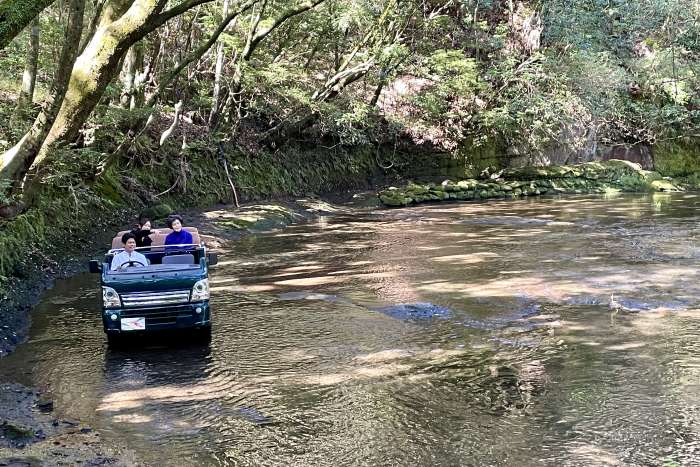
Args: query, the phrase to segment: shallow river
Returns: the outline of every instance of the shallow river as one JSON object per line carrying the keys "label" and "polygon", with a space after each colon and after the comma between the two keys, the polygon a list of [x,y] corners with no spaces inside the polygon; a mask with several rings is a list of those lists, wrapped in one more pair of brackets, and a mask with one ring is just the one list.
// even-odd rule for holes
{"label": "shallow river", "polygon": [[148,465],[516,465],[700,465],[700,302],[698,225],[700,198],[690,194],[610,197],[581,197],[439,205],[384,211],[347,209],[316,222],[243,239],[226,251],[212,276],[214,331],[211,345],[145,344],[128,352],[107,350],[99,316],[97,277],[85,274],[57,284],[34,311],[30,341],[0,363],[0,378],[37,386],[52,396],[59,416],[82,420],[101,431],[105,440],[127,445]]}

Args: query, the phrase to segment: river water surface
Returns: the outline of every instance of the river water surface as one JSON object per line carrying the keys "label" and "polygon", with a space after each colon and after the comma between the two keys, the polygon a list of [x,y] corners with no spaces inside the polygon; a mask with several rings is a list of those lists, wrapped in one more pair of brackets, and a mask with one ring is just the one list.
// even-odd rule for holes
{"label": "river water surface", "polygon": [[530,200],[436,205],[377,211],[348,208],[316,222],[244,238],[224,252],[211,278],[215,328],[211,345],[147,341],[126,352],[107,349],[99,315],[98,278],[86,274],[58,283],[34,311],[30,341],[0,363],[0,379],[38,386],[54,398],[57,415],[86,421],[102,433],[104,441],[128,445],[148,465],[447,465],[700,465],[700,302],[698,225],[700,198],[692,194],[546,198]]}

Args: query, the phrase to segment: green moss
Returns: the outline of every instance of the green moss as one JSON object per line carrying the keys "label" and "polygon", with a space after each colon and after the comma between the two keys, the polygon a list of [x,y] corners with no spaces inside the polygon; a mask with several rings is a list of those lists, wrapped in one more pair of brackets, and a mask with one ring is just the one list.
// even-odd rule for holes
{"label": "green moss", "polygon": [[665,176],[678,177],[692,177],[700,172],[700,142],[689,142],[685,143],[675,142],[665,142],[654,147],[654,154],[653,156],[655,168],[659,173]]}
{"label": "green moss", "polygon": [[504,147],[495,140],[491,139],[477,143],[472,140],[465,140],[456,151],[457,157],[462,163],[462,176],[467,177],[475,177],[487,169],[494,171],[499,170],[505,167],[508,161]]}
{"label": "green moss", "polygon": [[508,170],[503,173],[504,180],[495,183],[489,180],[479,182],[475,180],[463,180],[456,183],[447,180],[437,187],[433,184],[423,185],[410,184],[404,189],[392,188],[379,193],[380,200],[386,205],[395,206],[408,204],[404,199],[412,197],[412,202],[435,201],[447,199],[470,199],[472,186],[475,190],[473,197],[477,199],[485,199],[508,196],[515,198],[522,196],[536,196],[552,192],[569,193],[592,193],[643,192],[647,191],[656,192],[683,191],[678,183],[653,171],[642,170],[639,165],[627,161],[611,160],[612,161],[588,163],[570,166],[528,167]]}
{"label": "green moss", "polygon": [[174,209],[168,204],[164,203],[148,207],[142,211],[143,216],[153,220],[163,219],[174,212]]}
{"label": "green moss", "polygon": [[28,249],[34,244],[39,243],[43,240],[47,218],[44,213],[38,210],[33,210],[26,213],[21,214],[10,221],[0,224],[0,231],[3,233],[0,236],[0,276],[6,276],[12,274],[15,266],[21,262]]}
{"label": "green moss", "polygon": [[96,182],[93,186],[93,190],[97,193],[96,194],[108,202],[116,205],[124,202],[124,190],[120,183],[117,173],[114,169],[108,169]]}
{"label": "green moss", "polygon": [[0,433],[3,437],[13,441],[18,441],[25,440],[33,438],[35,434],[33,430],[29,427],[7,421],[4,421],[0,426]]}

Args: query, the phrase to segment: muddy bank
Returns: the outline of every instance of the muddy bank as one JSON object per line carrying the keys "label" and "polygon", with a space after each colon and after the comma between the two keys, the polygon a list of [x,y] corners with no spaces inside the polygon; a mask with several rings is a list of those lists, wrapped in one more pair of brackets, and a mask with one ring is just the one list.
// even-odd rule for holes
{"label": "muddy bank", "polygon": [[21,466],[58,465],[79,465],[96,466],[100,465],[121,466],[129,466],[140,465],[132,452],[122,447],[106,446],[101,440],[101,435],[89,426],[75,420],[60,418],[53,411],[53,401],[41,398],[39,392],[19,384],[0,384],[0,465]]}

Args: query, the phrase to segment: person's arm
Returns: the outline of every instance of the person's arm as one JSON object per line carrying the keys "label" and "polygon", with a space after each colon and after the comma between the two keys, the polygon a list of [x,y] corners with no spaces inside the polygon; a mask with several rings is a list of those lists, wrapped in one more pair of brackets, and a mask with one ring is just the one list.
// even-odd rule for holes
{"label": "person's arm", "polygon": [[113,257],[110,268],[111,271],[118,269],[118,268],[121,264],[121,258],[120,260],[121,253],[118,253]]}
{"label": "person's arm", "polygon": [[167,254],[177,250],[177,247],[173,247],[169,246],[177,243],[174,239],[173,234],[171,233],[166,236],[164,243],[165,248],[164,249],[164,253]]}
{"label": "person's arm", "polygon": [[148,267],[150,264],[149,260],[148,259],[145,255],[139,253],[139,260],[143,263],[144,267]]}
{"label": "person's arm", "polygon": [[131,232],[135,235],[137,242],[141,242],[150,235],[151,231],[149,230],[135,229]]}

